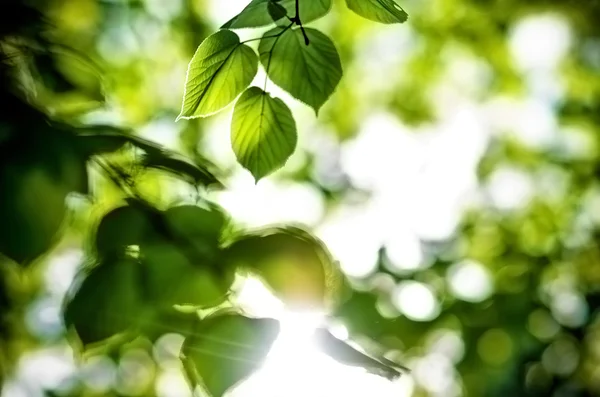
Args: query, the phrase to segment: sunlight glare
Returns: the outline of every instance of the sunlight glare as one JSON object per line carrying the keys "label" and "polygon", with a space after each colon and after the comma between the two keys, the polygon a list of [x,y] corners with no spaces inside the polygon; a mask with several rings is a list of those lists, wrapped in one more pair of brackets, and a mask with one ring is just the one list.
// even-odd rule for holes
{"label": "sunlight glare", "polygon": [[[248,278],[239,284],[237,298],[244,309],[256,315],[269,313],[270,317],[278,318],[281,325],[281,331],[263,365],[257,372],[229,393],[229,397],[277,397],[283,395],[290,397],[304,397],[308,395],[315,397],[324,397],[334,395],[355,396],[374,395],[380,397],[392,396],[396,397],[407,396],[411,394],[413,387],[412,379],[408,376],[403,376],[395,382],[391,382],[384,378],[369,374],[361,368],[347,366],[340,364],[320,351],[311,340],[313,331],[325,321],[322,313],[298,313],[286,311],[283,304],[274,297],[260,281]],[[335,332],[340,336],[347,336],[347,331],[339,325]]]}

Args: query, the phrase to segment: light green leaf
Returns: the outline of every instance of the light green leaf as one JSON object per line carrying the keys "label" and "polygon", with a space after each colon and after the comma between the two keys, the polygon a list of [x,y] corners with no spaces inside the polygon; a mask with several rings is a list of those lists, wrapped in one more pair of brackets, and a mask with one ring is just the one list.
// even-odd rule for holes
{"label": "light green leaf", "polygon": [[[296,98],[312,107],[317,113],[320,108],[332,94],[342,77],[342,68],[340,59],[334,44],[327,36],[315,29],[304,28],[310,43],[307,47],[301,29],[288,29],[277,27],[266,33],[260,41],[259,49],[260,59],[267,72],[268,76],[273,82]],[[279,37],[270,37],[279,34]]]}
{"label": "light green leaf", "polygon": [[346,0],[348,8],[357,14],[367,19],[386,24],[401,23],[405,22],[409,15],[393,0]]}
{"label": "light green leaf", "polygon": [[229,313],[208,318],[200,322],[198,328],[194,334],[186,339],[182,347],[183,361],[190,377],[208,390],[213,397],[221,397],[231,388],[250,375],[261,366],[272,344],[279,332],[279,321],[272,319],[252,319],[236,314]]}
{"label": "light green leaf", "polygon": [[[299,7],[301,23],[305,24],[311,22],[324,16],[330,11],[332,4],[332,0],[314,0],[308,1],[304,0],[300,0]],[[289,16],[295,16],[295,0],[283,0],[279,3],[286,9]]]}
{"label": "light green leaf", "polygon": [[272,97],[258,87],[250,87],[242,95],[236,103],[233,114],[231,134],[231,144],[238,161],[242,166],[250,171],[257,182],[265,176],[282,167],[294,151],[297,143],[297,135],[295,121],[290,110],[281,99]]}
{"label": "light green leaf", "polygon": [[[276,3],[284,8],[288,17],[295,17],[295,0],[283,0],[279,1],[267,0],[254,0],[236,16],[224,24],[221,28],[234,29],[249,28],[267,26],[275,22],[282,21],[286,15],[279,16],[269,11],[269,3]],[[332,0],[301,0],[299,4],[300,18],[303,24],[309,23],[326,15],[331,10]]]}
{"label": "light green leaf", "polygon": [[217,112],[229,104],[251,83],[257,72],[258,64],[255,52],[249,47],[241,43],[238,36],[233,32],[226,30],[221,30],[205,39],[198,48],[189,64],[188,69],[181,113],[177,119],[184,118],[191,118],[208,116]]}

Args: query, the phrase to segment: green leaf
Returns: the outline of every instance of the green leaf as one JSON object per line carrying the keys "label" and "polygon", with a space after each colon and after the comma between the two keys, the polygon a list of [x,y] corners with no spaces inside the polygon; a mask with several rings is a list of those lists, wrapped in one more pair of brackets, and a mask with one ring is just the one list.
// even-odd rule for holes
{"label": "green leaf", "polygon": [[0,206],[0,214],[4,227],[0,228],[0,252],[15,261],[24,265],[34,260],[51,248],[57,239],[59,231],[66,215],[65,199],[70,189],[57,179],[46,162],[33,163],[18,160],[9,164],[2,164],[0,171],[0,190],[3,196]]}
{"label": "green leaf", "polygon": [[145,210],[142,206],[132,205],[126,205],[114,209],[109,212],[103,217],[98,225],[95,236],[95,244],[97,252],[100,256],[107,257],[122,255],[125,251],[125,247],[133,245],[139,245],[152,238],[157,233],[153,217],[160,213],[153,214]]}
{"label": "green leaf", "polygon": [[[273,82],[299,100],[309,105],[317,112],[334,91],[342,77],[342,68],[340,59],[334,44],[327,36],[315,29],[304,28],[310,43],[306,46],[304,36],[301,29],[288,29],[277,27],[264,34],[259,46],[260,61],[267,71],[268,76]],[[278,34],[281,34],[277,37],[271,37]]]}
{"label": "green leaf", "polygon": [[75,138],[76,147],[88,157],[94,155],[99,155],[111,153],[119,150],[128,144],[142,150],[147,153],[157,153],[163,150],[160,146],[148,140],[136,136],[130,135],[131,131],[117,127],[108,125],[89,125],[75,127],[75,131],[79,134]]}
{"label": "green leaf", "polygon": [[207,318],[199,323],[199,327],[193,335],[185,340],[182,350],[184,363],[195,380],[205,387],[213,397],[222,397],[227,390],[238,384],[260,367],[279,332],[279,322],[272,319],[254,319],[235,314],[226,314]]}
{"label": "green leaf", "polygon": [[[295,0],[283,0],[279,1],[269,0],[253,0],[237,15],[222,26],[222,28],[233,29],[250,28],[267,26],[275,22],[282,21],[286,15],[290,17],[295,16]],[[311,22],[324,16],[330,11],[332,4],[332,0],[301,0],[299,4],[300,18],[303,24]],[[282,15],[272,13],[270,9],[270,4],[276,4],[281,6],[286,13]]]}
{"label": "green leaf", "polygon": [[[35,115],[27,115],[31,120],[33,126],[15,129],[20,134],[5,138],[0,145],[0,190],[3,194],[3,198],[0,202],[0,217],[4,225],[10,225],[0,229],[0,252],[15,261],[25,266],[50,249],[57,240],[66,213],[65,200],[68,194],[72,192],[88,194],[88,177],[85,160],[74,143],[75,136],[70,130],[43,120],[37,120]],[[34,128],[36,132],[28,133],[28,128]]]}
{"label": "green leaf", "polygon": [[74,328],[80,340],[84,346],[99,342],[126,331],[132,330],[140,323],[144,309],[144,302],[139,290],[140,270],[139,263],[131,258],[116,260],[107,260],[92,268],[72,297],[67,298],[64,314],[66,326]]}
{"label": "green leaf", "polygon": [[[168,242],[158,242],[141,247],[141,260],[144,267],[144,284],[147,298],[155,307],[168,309],[175,305],[188,305],[208,307],[221,303],[226,297],[230,286],[233,281],[233,274],[229,277],[223,279],[214,274],[202,257],[188,256],[184,248]],[[198,260],[198,262],[192,262],[191,258]]]}
{"label": "green leaf", "polygon": [[268,4],[268,10],[269,14],[273,20],[274,21],[284,18],[287,16],[287,12],[285,8],[279,4],[271,0]]}
{"label": "green leaf", "polygon": [[287,160],[294,152],[297,142],[297,135],[295,121],[290,110],[281,99],[272,97],[258,87],[251,87],[245,91],[236,103],[233,114],[231,130],[231,144],[238,161],[242,166],[250,171],[257,182],[262,178],[283,166]]}
{"label": "green leaf", "polygon": [[208,162],[204,162],[196,161],[196,164],[192,164],[187,160],[167,151],[151,152],[142,157],[141,163],[144,167],[157,169],[171,173],[188,182],[195,185],[201,185],[207,187],[222,188],[223,186],[215,174],[211,171],[212,165]]}
{"label": "green leaf", "polygon": [[409,15],[393,0],[346,0],[348,8],[357,14],[367,19],[386,24],[401,23],[405,22]]}
{"label": "green leaf", "polygon": [[240,237],[226,249],[225,256],[227,265],[249,271],[263,280],[283,302],[295,308],[317,307],[322,308],[335,304],[342,288],[342,275],[341,271],[324,244],[309,233],[296,227],[267,228],[244,235]]}
{"label": "green leaf", "polygon": [[70,81],[66,77],[62,71],[58,67],[55,58],[51,52],[47,51],[40,51],[42,52],[35,53],[32,58],[32,62],[39,77],[42,83],[50,90],[57,93],[64,93],[74,91],[77,87]]}
{"label": "green leaf", "polygon": [[164,214],[165,221],[171,232],[171,235],[183,246],[193,249],[196,256],[201,257],[212,265],[216,266],[217,258],[220,252],[220,243],[221,233],[224,228],[226,220],[224,213],[214,205],[208,209],[192,205],[183,205],[170,208]]}
{"label": "green leaf", "polygon": [[335,337],[326,329],[322,328],[318,328],[313,336],[313,340],[322,352],[344,365],[361,367],[374,374],[385,377],[390,380],[394,380],[401,376],[401,372],[394,367],[399,367],[406,371],[406,368],[399,366],[392,362],[383,358],[379,360],[357,350],[345,342]]}
{"label": "green leaf", "polygon": [[240,43],[238,35],[228,30],[221,30],[205,39],[198,48],[190,62],[188,68],[181,112],[177,119],[184,118],[204,117],[217,112],[232,102],[252,81],[258,71],[258,62],[255,52],[248,46]]}

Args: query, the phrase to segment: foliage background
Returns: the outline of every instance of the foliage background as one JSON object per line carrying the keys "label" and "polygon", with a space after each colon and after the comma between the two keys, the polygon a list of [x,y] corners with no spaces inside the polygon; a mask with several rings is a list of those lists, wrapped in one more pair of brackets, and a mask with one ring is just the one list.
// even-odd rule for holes
{"label": "foliage background", "polygon": [[[58,64],[78,89],[61,95],[38,89],[35,99],[66,119],[84,113],[83,121],[131,126],[142,136],[192,156],[202,154],[227,170],[227,190],[213,196],[242,224],[253,226],[295,220],[311,226],[337,257],[357,291],[337,314],[351,333],[361,334],[384,344],[414,371],[401,384],[403,394],[418,396],[583,396],[600,394],[600,330],[597,318],[600,258],[597,236],[600,204],[598,136],[600,85],[600,1],[432,0],[402,2],[410,17],[404,25],[381,26],[352,15],[338,0],[329,16],[314,23],[332,37],[342,57],[345,77],[317,119],[308,107],[293,103],[299,131],[299,149],[284,168],[255,186],[252,177],[237,165],[229,146],[230,109],[209,119],[173,122],[179,112],[187,62],[201,41],[245,6],[245,1],[159,0],[54,0],[41,2],[58,40],[81,51],[102,66],[101,75],[67,53]],[[3,311],[3,339],[12,355],[2,361],[16,363],[15,373],[4,380],[3,397],[56,395],[185,396],[168,339],[150,353],[137,349],[80,366],[74,362],[59,315],[62,299],[78,266],[90,224],[118,198],[110,186],[98,181],[93,188],[101,198],[93,205],[75,195],[69,199],[71,226],[58,246],[21,282],[4,286],[12,310]],[[193,192],[175,182],[149,178],[146,189],[160,203],[193,196]],[[287,96],[269,85],[274,95]]]}

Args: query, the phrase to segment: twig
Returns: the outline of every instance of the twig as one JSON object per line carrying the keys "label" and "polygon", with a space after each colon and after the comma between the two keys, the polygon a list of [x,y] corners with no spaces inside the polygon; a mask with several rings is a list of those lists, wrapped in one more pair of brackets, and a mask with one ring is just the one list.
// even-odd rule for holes
{"label": "twig", "polygon": [[309,39],[302,24],[299,11],[299,0],[295,0],[295,15],[294,17],[290,19],[293,23],[297,24],[300,28],[304,37],[305,45],[309,46]]}

